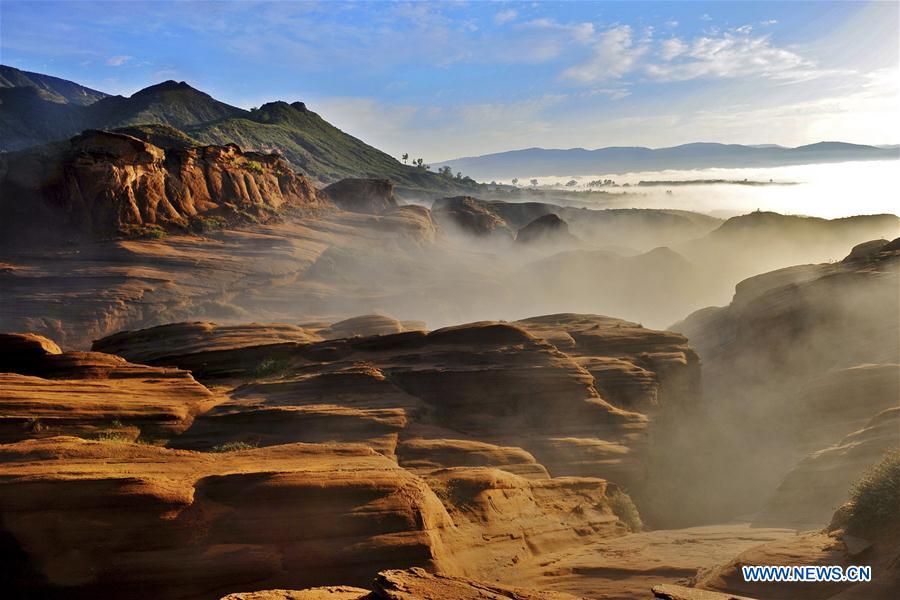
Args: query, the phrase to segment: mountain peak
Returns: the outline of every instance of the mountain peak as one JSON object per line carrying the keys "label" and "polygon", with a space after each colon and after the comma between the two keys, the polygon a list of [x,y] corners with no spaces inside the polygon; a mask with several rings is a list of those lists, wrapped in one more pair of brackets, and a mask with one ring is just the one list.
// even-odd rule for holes
{"label": "mountain peak", "polygon": [[200,94],[204,94],[183,81],[179,82],[172,80],[167,80],[162,82],[142,89],[131,96],[136,97],[155,94],[155,93],[173,91],[192,91]]}

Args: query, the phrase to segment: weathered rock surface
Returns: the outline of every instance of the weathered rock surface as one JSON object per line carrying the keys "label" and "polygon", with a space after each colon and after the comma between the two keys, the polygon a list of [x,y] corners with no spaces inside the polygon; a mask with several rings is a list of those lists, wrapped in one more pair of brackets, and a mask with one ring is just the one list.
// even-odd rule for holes
{"label": "weathered rock surface", "polygon": [[326,197],[333,203],[344,210],[372,214],[379,214],[389,209],[395,208],[399,205],[394,195],[394,186],[391,181],[384,179],[359,179],[349,178],[341,180],[326,187],[322,191],[322,195]]}
{"label": "weathered rock surface", "polygon": [[439,532],[454,526],[439,500],[423,481],[363,446],[309,445],[296,444],[215,454],[187,452],[148,446],[57,437],[0,446],[0,502],[7,545],[13,539],[32,569],[10,575],[17,589],[34,592],[67,590],[68,597],[155,598],[217,597],[235,589],[299,588],[343,581],[359,584],[368,583],[372,573],[385,568],[416,565],[453,573],[455,569]]}
{"label": "weathered rock surface", "polygon": [[1,183],[0,221],[7,240],[31,231],[68,231],[98,237],[145,231],[140,227],[185,228],[200,219],[213,217],[230,221],[268,218],[272,212],[285,207],[310,213],[324,206],[311,183],[303,176],[294,173],[286,162],[278,156],[242,151],[235,145],[166,150],[127,135],[100,131],[89,131],[73,138],[60,149],[18,153],[8,156],[6,174]]}
{"label": "weathered rock surface", "polygon": [[[778,513],[795,524],[808,518],[822,518],[821,527],[846,492],[846,482],[860,476],[862,463],[850,458],[856,451],[864,455],[889,439],[868,446],[862,433],[857,441],[840,441],[851,432],[867,429],[866,423],[887,409],[900,406],[897,380],[900,349],[900,247],[895,243],[869,244],[838,263],[794,267],[757,276],[739,284],[730,306],[700,310],[672,328],[687,335],[702,357],[705,405],[716,428],[705,428],[705,438],[684,433],[682,453],[707,456],[698,473],[698,502],[710,501],[732,506],[730,515],[759,511],[783,478],[802,460],[766,513],[767,523]],[[803,492],[796,486],[812,485],[813,470],[821,474],[814,487],[821,493]],[[834,489],[827,475],[833,469]],[[843,450],[825,451],[835,445]],[[733,477],[736,468],[743,475]]]}
{"label": "weathered rock surface", "polygon": [[166,439],[187,430],[197,415],[208,410],[223,399],[196,381],[188,371],[132,364],[117,356],[95,352],[63,352],[46,338],[29,334],[0,334],[0,441],[7,443],[34,437],[44,437],[64,434],[134,439],[140,436]]}
{"label": "weathered rock surface", "polygon": [[372,584],[372,591],[342,586],[321,587],[302,590],[269,590],[257,592],[230,594],[220,600],[432,600],[442,599],[465,600],[576,600],[575,596],[559,592],[549,592],[484,582],[471,579],[430,573],[420,568],[379,572]]}
{"label": "weathered rock surface", "polygon": [[[191,324],[164,326],[136,332],[124,332],[96,342],[94,347],[112,350],[134,360],[189,369],[210,383],[235,385],[252,378],[259,381],[236,388],[225,401],[198,418],[191,428],[171,443],[179,447],[204,448],[231,442],[271,445],[293,441],[365,443],[417,470],[465,467],[494,467],[523,477],[570,476],[603,477],[637,490],[646,484],[642,459],[651,420],[690,414],[699,397],[699,366],[696,355],[679,334],[648,330],[636,324],[601,316],[562,314],[524,320],[516,323],[477,323],[432,331],[404,331],[377,336],[316,341],[310,338],[288,341],[257,339],[256,330],[265,338],[268,326],[244,326],[245,346],[227,347],[215,341],[218,328]],[[357,323],[317,326],[298,329],[294,334],[330,337],[337,331],[355,335]],[[379,318],[375,322],[398,329],[402,325]],[[150,344],[162,351],[152,355],[143,350]],[[211,350],[202,349],[208,338]]]}
{"label": "weathered rock surface", "polygon": [[229,594],[220,600],[362,600],[369,596],[369,591],[361,588],[346,586],[323,586],[314,588],[309,588],[302,590],[291,590],[281,589]]}
{"label": "weathered rock surface", "polygon": [[577,238],[570,233],[568,224],[554,213],[549,213],[536,219],[518,230],[515,241],[521,244],[574,244],[578,242]]}
{"label": "weathered rock surface", "polygon": [[455,229],[476,236],[483,237],[497,235],[504,239],[512,239],[512,230],[503,218],[485,208],[483,202],[468,196],[460,196],[435,200],[431,208],[434,218],[446,229]]}
{"label": "weathered rock surface", "polygon": [[[197,389],[206,401],[160,435],[173,449],[129,443],[127,437],[98,435],[94,441],[17,429],[17,442],[0,447],[0,507],[8,550],[18,557],[13,578],[17,589],[115,597],[140,579],[146,597],[205,598],[240,590],[285,589],[341,584],[366,586],[378,569],[420,566],[449,575],[488,580],[584,544],[628,533],[609,500],[620,484],[642,486],[649,421],[697,403],[697,360],[683,337],[604,316],[562,314],[511,323],[481,322],[429,331],[374,314],[333,324],[221,326],[198,321],[123,332],[96,341],[94,347],[126,357],[94,352],[63,353],[51,341],[35,336],[7,336],[9,347],[31,355],[27,363],[47,379],[15,374],[78,393],[66,415],[77,417],[104,398],[116,406],[102,419],[120,419],[121,430],[134,424],[128,407],[174,401],[163,373]],[[95,378],[86,382],[106,388],[76,387],[77,368]],[[52,431],[94,436],[94,430],[58,427]],[[484,588],[460,579],[460,593]],[[190,378],[189,367],[215,394]],[[148,418],[139,423],[145,440]],[[141,366],[126,362],[128,358],[152,364]]]}
{"label": "weathered rock surface", "polygon": [[547,592],[451,577],[431,574],[419,568],[400,571],[388,571],[380,573],[374,582],[371,600],[415,600],[429,598],[452,598],[456,600],[576,600],[575,596],[557,592]]}
{"label": "weathered rock surface", "polygon": [[877,463],[888,451],[900,447],[900,406],[885,410],[877,415],[865,426],[834,445],[811,453],[798,463],[788,473],[756,519],[759,524],[775,523],[789,524],[798,528],[816,527],[829,520],[834,511],[848,500],[850,487],[870,465]]}
{"label": "weathered rock surface", "polygon": [[[833,536],[821,531],[813,531],[753,547],[724,564],[700,574],[694,583],[698,588],[759,598],[778,600],[860,599],[889,600],[895,598],[900,585],[900,577],[897,572],[898,553],[896,543],[871,550],[862,556],[855,556],[848,549],[848,545],[838,536]],[[841,582],[745,582],[741,569],[741,565],[830,566],[868,565],[872,567],[872,581],[859,583]]]}

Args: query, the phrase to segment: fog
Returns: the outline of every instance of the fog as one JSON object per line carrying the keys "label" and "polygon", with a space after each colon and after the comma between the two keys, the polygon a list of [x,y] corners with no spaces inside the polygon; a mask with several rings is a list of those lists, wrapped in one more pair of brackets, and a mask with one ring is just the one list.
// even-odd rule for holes
{"label": "fog", "polygon": [[[688,210],[726,217],[758,210],[832,218],[866,214],[894,213],[897,209],[900,187],[896,175],[900,168],[900,161],[871,161],[761,168],[732,169],[716,168],[692,170],[672,170],[618,174],[563,174],[556,177],[537,177],[538,187],[574,191],[589,189],[609,191],[611,196],[601,200],[585,198],[585,205],[607,208],[618,207],[661,208]],[[720,184],[635,187],[640,181],[687,181],[716,180],[762,182],[783,185],[748,185]],[[620,186],[627,184],[631,187],[587,187],[588,183],[610,179]],[[526,186],[532,176],[519,177],[519,186]],[[566,187],[566,183],[574,179],[577,186]],[[506,179],[500,183],[512,183]]]}

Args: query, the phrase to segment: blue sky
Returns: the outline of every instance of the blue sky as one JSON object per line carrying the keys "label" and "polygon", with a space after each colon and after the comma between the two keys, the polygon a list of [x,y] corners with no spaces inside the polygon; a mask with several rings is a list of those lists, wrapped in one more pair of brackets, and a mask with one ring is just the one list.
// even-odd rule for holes
{"label": "blue sky", "polygon": [[862,143],[900,143],[898,120],[898,25],[900,6],[897,2],[621,2],[320,2],[1,2],[0,7],[0,58],[4,64],[63,77],[112,93],[127,94],[164,79],[184,80],[226,102],[249,108],[273,99],[301,100],[338,126],[396,155],[405,152],[433,160],[533,146],[590,148],[614,145],[664,146],[696,141],[798,144],[837,139]]}

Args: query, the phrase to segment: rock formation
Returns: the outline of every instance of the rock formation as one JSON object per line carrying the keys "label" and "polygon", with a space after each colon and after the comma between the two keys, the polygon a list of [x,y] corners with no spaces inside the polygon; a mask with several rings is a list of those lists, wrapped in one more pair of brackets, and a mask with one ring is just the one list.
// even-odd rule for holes
{"label": "rock formation", "polygon": [[[383,317],[367,316],[330,324],[221,326],[197,321],[122,332],[97,341],[93,352],[62,352],[50,340],[32,335],[7,335],[0,340],[12,354],[4,376],[29,385],[23,394],[5,393],[0,404],[10,425],[0,452],[0,505],[4,550],[16,559],[9,573],[16,589],[73,596],[207,598],[241,590],[290,589],[339,584],[367,587],[378,570],[419,566],[442,573],[382,574],[372,593],[395,594],[391,577],[415,590],[459,598],[488,591],[503,598],[507,587],[472,580],[495,579],[515,565],[531,565],[591,541],[621,536],[637,526],[612,499],[622,496],[619,483],[640,491],[650,421],[683,411],[698,401],[698,361],[682,336],[606,317],[562,314],[509,323],[485,322],[427,331]],[[41,428],[26,426],[25,414],[40,416]]]}
{"label": "rock formation", "polygon": [[[673,328],[686,334],[701,354],[707,408],[719,431],[705,442],[716,448],[715,459],[704,462],[702,478],[714,489],[723,489],[723,480],[733,481],[729,492],[717,496],[719,502],[732,504],[732,510],[747,512],[761,509],[768,500],[769,506],[761,517],[768,524],[778,520],[799,526],[820,525],[843,499],[848,482],[858,477],[867,458],[885,447],[898,442],[898,432],[887,423],[898,404],[898,367],[900,352],[900,242],[858,246],[845,260],[835,263],[797,266],[753,277],[738,285],[733,302],[725,308],[711,308],[696,312]],[[744,475],[736,481],[731,474],[738,468]],[[768,496],[787,475],[773,499]]]}
{"label": "rock formation", "polygon": [[3,200],[0,204],[0,221],[8,240],[29,230],[66,231],[93,237],[144,233],[153,230],[202,226],[208,221],[221,224],[234,221],[264,220],[277,210],[288,208],[309,213],[324,206],[308,179],[296,174],[279,156],[242,151],[235,145],[166,150],[127,135],[100,131],[87,131],[56,147],[10,154],[6,159],[6,174],[1,183]]}
{"label": "rock formation", "polygon": [[481,237],[496,235],[506,238],[512,238],[512,232],[509,225],[498,215],[484,207],[482,202],[467,195],[436,200],[433,204],[431,209],[434,216],[443,227],[458,230],[473,235]]}
{"label": "rock formation", "polygon": [[196,416],[223,400],[195,380],[189,372],[180,369],[152,367],[130,363],[118,356],[96,352],[61,352],[55,344],[45,338],[28,334],[0,334],[0,441],[8,443],[30,438],[64,435],[122,439],[167,439],[186,430]]}
{"label": "rock formation", "polygon": [[577,243],[577,238],[571,234],[567,223],[561,219],[556,214],[550,213],[536,219],[518,230],[515,241],[521,244],[539,244],[543,243],[562,244],[568,244]]}
{"label": "rock formation", "polygon": [[360,179],[348,178],[339,181],[328,186],[322,190],[322,194],[339,207],[347,211],[374,214],[379,214],[391,208],[397,207],[398,203],[394,196],[394,186],[391,181],[384,179]]}

